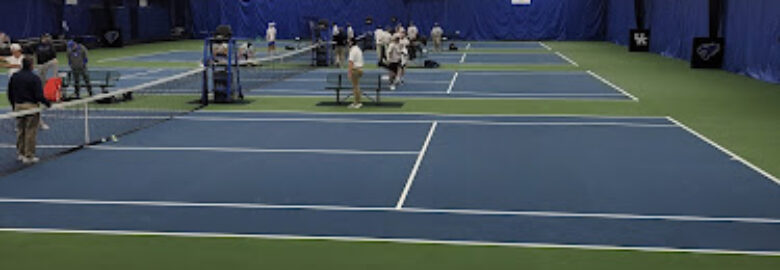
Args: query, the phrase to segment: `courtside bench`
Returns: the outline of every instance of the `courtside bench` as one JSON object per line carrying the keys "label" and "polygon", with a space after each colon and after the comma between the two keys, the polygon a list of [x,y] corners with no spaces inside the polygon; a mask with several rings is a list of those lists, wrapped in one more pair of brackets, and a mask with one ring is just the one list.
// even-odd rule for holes
{"label": "courtside bench", "polygon": [[[372,102],[379,104],[381,103],[381,92],[386,91],[390,89],[390,83],[388,79],[384,78],[382,73],[366,73],[361,77],[360,82],[361,94]],[[326,75],[326,90],[335,91],[336,95],[336,104],[343,104],[348,98],[352,97],[352,84],[347,73],[331,73]],[[369,91],[375,91],[375,95],[373,98],[365,93]],[[342,99],[341,95],[341,91],[346,91],[347,93]]]}
{"label": "courtside bench", "polygon": [[[87,83],[93,88],[100,88],[102,93],[107,93],[109,88],[116,87],[116,84],[120,78],[121,74],[117,71],[96,70],[94,71],[88,71],[90,81],[86,83],[82,80],[80,86],[86,91]],[[66,89],[71,87],[75,87],[75,79],[71,70],[61,73],[62,83],[62,94],[64,99],[66,96]]]}

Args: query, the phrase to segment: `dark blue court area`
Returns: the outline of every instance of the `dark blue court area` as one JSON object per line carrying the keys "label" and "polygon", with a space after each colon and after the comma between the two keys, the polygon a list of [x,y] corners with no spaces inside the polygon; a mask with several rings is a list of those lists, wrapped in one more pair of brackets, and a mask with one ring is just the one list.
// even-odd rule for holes
{"label": "dark blue court area", "polygon": [[0,227],[7,229],[71,230],[209,234],[386,239],[512,244],[539,244],[780,252],[780,190],[778,184],[689,132],[670,117],[644,118],[580,116],[473,116],[405,114],[313,114],[301,113],[197,112],[130,134],[115,142],[104,143],[36,165],[0,179]]}
{"label": "dark blue court area", "polygon": [[[611,100],[636,100],[630,94],[594,73],[583,71],[455,71],[412,69],[405,75],[405,83],[393,91],[385,91],[383,95],[394,97],[427,97],[450,98],[510,98],[533,99],[588,99]],[[337,72],[345,73],[345,71],[331,70],[315,70],[292,77],[282,81],[273,83],[258,89],[247,89],[247,95],[269,95],[276,96],[280,95],[299,96],[328,96],[333,95],[332,91],[325,91],[326,74]],[[364,76],[365,80],[387,74],[379,70],[367,70]],[[366,93],[371,93],[371,89],[365,88]],[[349,89],[350,83],[345,84]]]}

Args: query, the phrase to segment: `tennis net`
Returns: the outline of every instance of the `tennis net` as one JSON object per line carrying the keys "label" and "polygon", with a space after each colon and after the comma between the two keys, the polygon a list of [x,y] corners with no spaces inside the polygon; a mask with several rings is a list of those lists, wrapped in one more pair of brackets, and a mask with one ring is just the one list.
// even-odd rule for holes
{"label": "tennis net", "polygon": [[316,44],[305,47],[295,50],[282,53],[277,55],[246,62],[249,64],[241,66],[240,70],[241,82],[243,90],[247,92],[258,91],[270,85],[309,71],[315,68],[315,60],[316,50],[321,44]]}
{"label": "tennis net", "polygon": [[0,115],[0,175],[6,175],[28,167],[17,160],[16,144],[17,140],[17,117],[40,113],[42,121],[49,129],[42,127],[38,130],[36,155],[44,162],[61,155],[81,149],[88,145],[99,144],[151,126],[198,109],[202,107],[200,99],[203,80],[203,69],[201,68],[131,87],[125,88],[79,100],[53,104],[50,109],[41,108],[27,111],[10,112]]}

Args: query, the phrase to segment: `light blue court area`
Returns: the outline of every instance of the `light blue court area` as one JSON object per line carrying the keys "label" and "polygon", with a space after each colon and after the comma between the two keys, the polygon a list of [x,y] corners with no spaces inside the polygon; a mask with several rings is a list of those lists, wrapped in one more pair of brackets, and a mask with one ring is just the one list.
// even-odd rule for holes
{"label": "light blue court area", "polygon": [[[542,45],[543,43],[532,41],[456,41],[454,43],[458,46],[460,50],[479,49],[546,49],[545,45]],[[454,42],[448,41],[450,42],[443,42],[444,45],[448,45]]]}
{"label": "light blue court area", "polygon": [[[417,69],[409,69],[405,78],[405,83],[393,91],[386,91],[382,94],[391,97],[426,97],[449,98],[509,98],[532,99],[586,99],[609,100],[636,100],[630,94],[597,74],[587,71],[457,71],[452,71]],[[254,95],[328,96],[333,95],[332,91],[325,90],[325,79],[328,73],[345,72],[336,70],[316,70],[292,77],[280,82],[276,82],[259,89],[248,89],[247,94]],[[382,70],[367,70],[364,78],[368,79],[387,74]],[[369,93],[372,89],[363,89]],[[249,81],[253,78],[244,78]],[[347,81],[346,86],[351,86]]]}
{"label": "light blue court area", "polygon": [[[189,69],[165,68],[109,68],[101,67],[99,68],[90,68],[89,71],[116,71],[120,73],[119,79],[114,87],[108,89],[109,91],[121,88],[128,88],[166,79],[183,73],[189,71]],[[0,75],[0,92],[4,92],[7,90],[8,78],[6,74]],[[201,89],[171,89],[170,93],[199,93]],[[64,90],[68,93],[72,93],[72,87]],[[68,69],[60,69],[60,72],[68,71]],[[100,89],[96,87],[95,93],[98,93]],[[97,80],[97,78],[90,78],[93,80]]]}
{"label": "light blue court area", "polygon": [[25,169],[0,179],[0,229],[19,229],[114,231],[292,237],[303,238],[323,237],[512,244],[535,243],[578,246],[597,246],[780,253],[780,187],[777,179],[721,150],[669,117],[636,118],[583,116],[472,116],[403,114],[334,114],[215,112],[197,112],[124,136],[117,142],[99,144]]}
{"label": "light blue court area", "polygon": [[[420,61],[429,60],[433,60],[443,64],[448,64],[452,65],[457,64],[506,65],[573,65],[558,54],[552,53],[472,53],[465,51],[463,52],[452,52],[430,53],[425,57],[420,59]],[[378,59],[375,51],[366,51],[364,55],[366,63],[376,63]]]}

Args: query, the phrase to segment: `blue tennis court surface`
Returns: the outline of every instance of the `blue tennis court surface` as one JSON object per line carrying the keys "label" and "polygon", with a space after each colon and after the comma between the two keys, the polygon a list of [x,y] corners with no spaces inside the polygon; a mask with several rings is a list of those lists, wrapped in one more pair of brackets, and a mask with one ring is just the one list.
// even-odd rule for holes
{"label": "blue tennis court surface", "polygon": [[[527,41],[529,42],[517,41],[496,41],[493,42],[489,41],[457,41],[453,43],[455,43],[459,49],[467,50],[472,49],[546,49],[546,47],[539,42],[535,42]],[[450,42],[442,42],[446,45],[454,42],[448,41]]]}
{"label": "blue tennis court surface", "polygon": [[318,238],[348,238],[510,244],[540,243],[569,246],[615,246],[631,248],[662,248],[780,253],[780,188],[775,180],[747,166],[698,137],[670,118],[642,118],[570,116],[476,116],[400,114],[312,114],[300,113],[198,112],[125,136],[118,142],[94,146],[0,178],[0,227],[7,229],[114,231]]}
{"label": "blue tennis court surface", "polygon": [[[594,73],[585,71],[458,71],[412,69],[406,74],[405,84],[390,92],[386,91],[383,95],[394,97],[474,98],[509,98],[532,99],[586,99],[609,100],[636,100],[629,93]],[[329,97],[335,94],[331,91],[325,90],[327,73],[346,72],[333,69],[320,69],[303,73],[281,81],[274,81],[260,89],[245,89],[246,95],[273,96],[318,96]],[[111,70],[120,71],[121,77],[115,88],[124,88],[136,86],[173,76],[188,71],[187,69],[162,69],[119,68]],[[166,93],[173,94],[177,93],[186,94],[198,93],[199,89],[168,89]],[[386,71],[378,70],[367,70],[365,77],[381,74],[386,75]],[[0,76],[0,91],[4,92],[7,85],[7,76]],[[245,76],[242,80],[249,82],[262,79]],[[369,94],[371,89],[363,89]]]}
{"label": "blue tennis court surface", "polygon": [[[490,65],[571,65],[568,61],[556,54],[552,53],[471,53],[467,52],[459,52],[431,53],[427,54],[427,57],[420,60],[433,60],[441,64],[467,64]],[[375,51],[366,51],[364,55],[366,63],[376,63],[378,59]]]}
{"label": "blue tennis court surface", "polygon": [[[383,95],[389,96],[408,97],[472,98],[513,98],[536,99],[592,99],[615,100],[631,100],[635,98],[612,83],[591,72],[583,71],[493,71],[487,72],[473,71],[409,70],[405,77],[405,84],[390,92],[386,91]],[[254,95],[332,96],[333,92],[324,90],[326,74],[336,72],[345,72],[334,70],[315,70],[274,83],[260,89],[248,89],[247,94]],[[364,78],[381,74],[379,70],[368,70]],[[370,89],[363,90],[370,93]]]}

